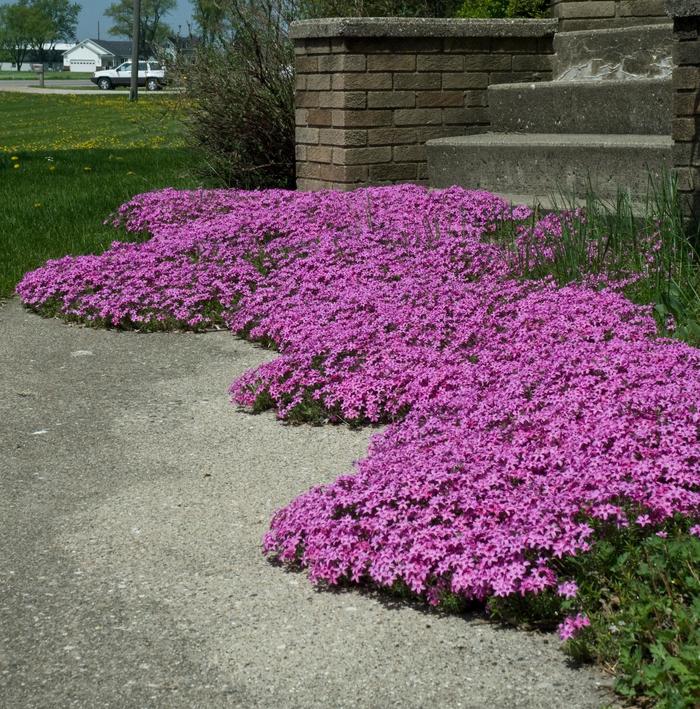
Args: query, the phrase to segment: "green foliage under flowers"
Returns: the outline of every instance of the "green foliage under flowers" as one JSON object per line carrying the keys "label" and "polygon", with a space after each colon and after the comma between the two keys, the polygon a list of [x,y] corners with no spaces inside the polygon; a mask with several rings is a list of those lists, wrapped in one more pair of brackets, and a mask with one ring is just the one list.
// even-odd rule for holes
{"label": "green foliage under flowers", "polygon": [[548,16],[548,4],[546,0],[465,0],[458,13],[458,17],[473,18],[500,18],[504,17],[513,18],[517,17],[530,18],[540,18]]}
{"label": "green foliage under flowers", "polygon": [[590,625],[565,643],[565,651],[577,661],[597,661],[616,675],[615,690],[628,699],[664,709],[695,708],[700,697],[700,539],[688,533],[688,521],[676,519],[657,536],[651,528],[635,525],[619,530],[613,524],[599,530],[603,536],[588,554],[561,560],[560,578],[572,578],[580,589],[575,598],[565,599],[552,592],[523,598],[492,599],[488,607],[496,619],[551,628],[569,614],[582,611],[590,620]]}
{"label": "green foliage under flowers", "polygon": [[[697,229],[689,234],[683,216],[674,177],[668,174],[656,181],[650,181],[649,194],[644,205],[633,203],[627,193],[620,192],[614,202],[607,202],[589,191],[580,213],[565,224],[561,236],[535,244],[524,250],[516,246],[519,224],[513,220],[505,220],[491,237],[512,251],[514,271],[526,278],[539,279],[550,276],[559,284],[588,281],[604,273],[614,280],[624,280],[632,274],[643,274],[624,288],[625,295],[636,304],[653,305],[660,332],[700,347],[700,241]],[[576,201],[571,198],[562,198],[556,209],[576,210]],[[532,225],[538,217],[537,211],[532,218]]]}

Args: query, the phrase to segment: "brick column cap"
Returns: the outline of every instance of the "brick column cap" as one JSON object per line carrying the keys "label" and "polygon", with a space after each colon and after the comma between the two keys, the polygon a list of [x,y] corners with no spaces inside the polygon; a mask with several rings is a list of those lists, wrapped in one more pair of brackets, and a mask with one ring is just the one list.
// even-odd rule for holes
{"label": "brick column cap", "polygon": [[666,0],[665,5],[666,13],[671,17],[679,17],[700,16],[700,0]]}
{"label": "brick column cap", "polygon": [[399,18],[389,17],[363,18],[326,18],[296,21],[291,24],[290,31],[291,38],[296,40],[351,37],[360,38],[378,37],[385,38],[405,38],[482,37],[502,38],[513,37],[545,37],[553,35],[557,31],[558,19],[472,19],[450,18]]}

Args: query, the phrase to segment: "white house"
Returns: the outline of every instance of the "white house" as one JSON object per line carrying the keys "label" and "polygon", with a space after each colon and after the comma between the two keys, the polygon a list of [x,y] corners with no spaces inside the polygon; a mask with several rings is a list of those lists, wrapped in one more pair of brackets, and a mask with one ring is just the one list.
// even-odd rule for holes
{"label": "white house", "polygon": [[85,39],[63,53],[63,60],[64,70],[74,72],[92,72],[103,69],[114,68],[131,57],[132,41],[119,41],[91,39]]}

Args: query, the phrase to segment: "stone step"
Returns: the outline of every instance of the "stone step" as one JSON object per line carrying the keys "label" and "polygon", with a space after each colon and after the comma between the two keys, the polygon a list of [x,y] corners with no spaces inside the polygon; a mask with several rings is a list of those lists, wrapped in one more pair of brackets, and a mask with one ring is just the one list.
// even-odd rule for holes
{"label": "stone step", "polygon": [[640,135],[487,133],[431,140],[427,144],[428,167],[430,186],[440,188],[455,185],[500,193],[529,195],[534,202],[539,198],[553,198],[559,202],[584,197],[590,186],[602,199],[614,199],[621,185],[631,194],[633,201],[642,202],[648,192],[650,176],[656,179],[671,167],[673,142],[670,136]]}
{"label": "stone step", "polygon": [[554,40],[553,80],[586,80],[629,79],[647,77],[669,77],[672,71],[672,26],[670,23],[613,29],[601,29],[556,33]]}
{"label": "stone step", "polygon": [[635,80],[598,82],[584,81],[565,81],[491,85],[488,90],[489,111],[491,119],[491,128],[494,132],[618,134],[646,134],[671,135],[672,89],[670,79],[633,79]]}

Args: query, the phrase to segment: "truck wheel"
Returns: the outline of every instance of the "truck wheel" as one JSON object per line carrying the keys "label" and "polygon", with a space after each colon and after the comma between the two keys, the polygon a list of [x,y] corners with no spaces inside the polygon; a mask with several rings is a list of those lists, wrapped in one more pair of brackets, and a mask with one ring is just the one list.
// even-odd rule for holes
{"label": "truck wheel", "polygon": [[149,79],[148,79],[146,83],[146,87],[148,91],[156,91],[159,89],[159,85],[157,80],[153,78]]}
{"label": "truck wheel", "polygon": [[100,90],[108,90],[112,89],[112,83],[110,79],[106,77],[103,77],[98,80],[97,84]]}

